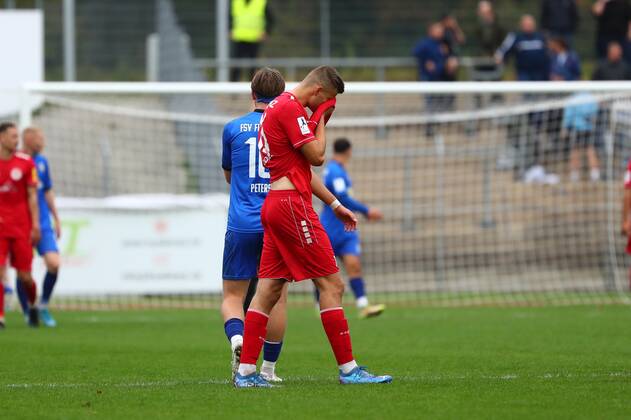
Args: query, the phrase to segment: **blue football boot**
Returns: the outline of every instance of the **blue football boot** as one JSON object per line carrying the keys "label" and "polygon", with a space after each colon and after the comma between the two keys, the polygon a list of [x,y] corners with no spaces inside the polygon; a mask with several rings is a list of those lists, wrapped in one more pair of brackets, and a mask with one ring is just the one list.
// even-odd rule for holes
{"label": "blue football boot", "polygon": [[370,373],[362,366],[358,366],[351,371],[347,374],[340,373],[339,378],[340,384],[346,385],[349,384],[365,384],[384,383],[388,383],[392,382],[392,376],[386,375],[377,376]]}
{"label": "blue football boot", "polygon": [[237,372],[235,376],[233,384],[237,388],[244,388],[257,387],[270,388],[274,387],[274,386],[261,377],[260,374],[255,372],[249,375],[243,376]]}

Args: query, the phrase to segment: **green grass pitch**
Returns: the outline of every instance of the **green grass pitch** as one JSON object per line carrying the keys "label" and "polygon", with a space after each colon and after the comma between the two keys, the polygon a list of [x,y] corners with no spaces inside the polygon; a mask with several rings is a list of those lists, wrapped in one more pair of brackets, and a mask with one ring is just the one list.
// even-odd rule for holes
{"label": "green grass pitch", "polygon": [[253,418],[257,419],[332,418],[461,418],[630,418],[631,412],[631,308],[620,306],[581,306],[573,307],[507,308],[389,308],[381,318],[357,321],[354,310],[348,310],[357,361],[376,372],[393,374],[394,382],[389,385],[363,386],[338,386],[335,363],[313,308],[291,308],[289,315],[289,327],[277,374],[287,379],[281,388],[235,390],[229,383],[229,349],[217,311],[174,310],[115,312],[58,312],[59,328],[30,330],[16,313],[9,313],[7,330],[0,331],[0,417],[7,419],[32,418]]}

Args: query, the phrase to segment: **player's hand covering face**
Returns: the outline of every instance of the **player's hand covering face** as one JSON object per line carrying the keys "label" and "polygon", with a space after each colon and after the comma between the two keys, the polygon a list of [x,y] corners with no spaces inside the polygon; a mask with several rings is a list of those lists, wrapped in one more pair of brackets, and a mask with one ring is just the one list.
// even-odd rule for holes
{"label": "player's hand covering face", "polygon": [[327,90],[320,86],[318,86],[314,89],[314,93],[309,99],[307,105],[312,112],[315,112],[320,105],[325,102],[336,97],[338,92]]}
{"label": "player's hand covering face", "polygon": [[344,223],[345,231],[349,232],[356,230],[357,224],[357,219],[354,213],[342,205],[339,205],[334,211],[337,218]]}

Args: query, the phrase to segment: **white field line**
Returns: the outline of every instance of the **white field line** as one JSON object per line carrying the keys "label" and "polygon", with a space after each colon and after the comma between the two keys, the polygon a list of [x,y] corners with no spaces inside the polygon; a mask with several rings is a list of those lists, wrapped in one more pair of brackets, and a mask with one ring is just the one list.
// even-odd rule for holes
{"label": "white field line", "polygon": [[[442,375],[438,374],[434,375],[405,376],[395,377],[393,382],[405,382],[444,381],[462,380],[466,381],[473,380],[510,381],[524,379],[535,379],[548,380],[618,378],[631,378],[631,372],[622,371],[620,372],[586,373],[547,373],[539,375],[521,375],[515,374],[493,375]],[[7,384],[2,387],[6,389],[53,388],[160,388],[184,386],[223,385],[230,385],[230,380],[211,379],[200,381],[158,381],[111,383],[21,383]],[[308,376],[299,377],[285,377],[286,383],[297,382],[321,382],[328,381],[328,378]],[[331,377],[332,382],[335,377]]]}

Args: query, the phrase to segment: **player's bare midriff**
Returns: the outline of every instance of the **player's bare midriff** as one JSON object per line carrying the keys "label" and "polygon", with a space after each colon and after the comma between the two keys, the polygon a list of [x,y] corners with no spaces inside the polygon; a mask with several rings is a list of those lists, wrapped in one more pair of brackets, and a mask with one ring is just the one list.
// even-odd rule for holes
{"label": "player's bare midriff", "polygon": [[270,184],[270,189],[273,190],[296,190],[296,188],[290,179],[286,176],[283,177],[275,181]]}

